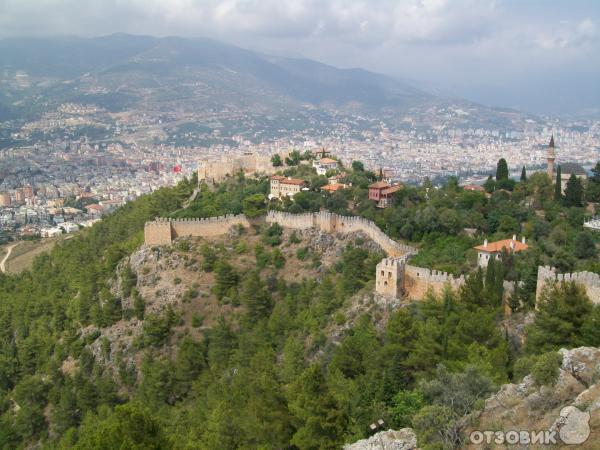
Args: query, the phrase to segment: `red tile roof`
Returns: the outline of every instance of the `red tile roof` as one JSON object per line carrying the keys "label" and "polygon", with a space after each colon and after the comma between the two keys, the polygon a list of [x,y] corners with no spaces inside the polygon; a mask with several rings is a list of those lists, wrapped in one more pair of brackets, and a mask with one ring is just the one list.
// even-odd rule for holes
{"label": "red tile roof", "polygon": [[276,175],[274,175],[269,178],[272,180],[277,180],[281,183],[283,184],[302,185],[306,183],[305,181],[301,179],[289,178],[282,176]]}
{"label": "red tile roof", "polygon": [[344,189],[346,186],[345,184],[335,183],[336,184],[331,184],[321,187],[321,190],[329,192],[334,192],[338,190]]}
{"label": "red tile roof", "polygon": [[280,183],[285,184],[297,185],[301,185],[305,184],[305,181],[301,179],[288,178],[284,178],[286,179],[280,180]]}
{"label": "red tile roof", "polygon": [[374,183],[370,185],[369,184],[369,188],[373,188],[382,189],[390,186],[389,184],[383,181],[378,181]]}
{"label": "red tile roof", "polygon": [[381,193],[384,195],[388,195],[398,191],[401,189],[401,185],[396,185],[385,188],[384,188]]}
{"label": "red tile roof", "polygon": [[[490,253],[500,253],[504,248],[508,251],[512,251],[517,252],[522,251],[528,249],[528,245],[517,240],[507,239],[488,243],[487,246],[481,245],[474,247],[474,249]],[[514,248],[510,246],[512,242]]]}
{"label": "red tile roof", "polygon": [[319,161],[320,164],[337,164],[337,161],[333,159],[329,158],[321,158]]}

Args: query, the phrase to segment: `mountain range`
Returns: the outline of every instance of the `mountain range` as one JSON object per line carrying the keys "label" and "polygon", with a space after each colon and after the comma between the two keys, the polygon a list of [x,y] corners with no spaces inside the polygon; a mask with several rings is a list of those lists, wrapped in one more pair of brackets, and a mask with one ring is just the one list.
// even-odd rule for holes
{"label": "mountain range", "polygon": [[45,39],[0,39],[0,80],[4,87],[0,96],[0,106],[4,106],[4,120],[67,101],[98,104],[112,111],[132,109],[168,110],[175,108],[221,111],[231,107],[263,113],[275,114],[282,109],[291,110],[310,108],[397,117],[410,112],[417,115],[442,113],[453,115],[453,109],[471,110],[470,121],[490,121],[503,125],[521,121],[524,115],[516,112],[489,108],[459,99],[447,99],[424,91],[404,81],[361,69],[342,69],[311,60],[275,57],[204,38],[156,37],[116,34],[95,38],[60,37]]}

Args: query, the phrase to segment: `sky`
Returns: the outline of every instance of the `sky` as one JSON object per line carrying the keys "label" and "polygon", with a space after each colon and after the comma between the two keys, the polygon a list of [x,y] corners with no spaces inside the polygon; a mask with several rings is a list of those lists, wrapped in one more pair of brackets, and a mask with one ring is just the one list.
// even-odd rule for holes
{"label": "sky", "polygon": [[0,37],[72,35],[91,37],[119,32],[160,36],[209,37],[243,47],[281,56],[304,57],[341,67],[360,67],[408,80],[431,91],[462,97],[494,106],[510,107],[541,114],[573,114],[600,111],[600,1],[592,0],[219,0],[0,0]]}

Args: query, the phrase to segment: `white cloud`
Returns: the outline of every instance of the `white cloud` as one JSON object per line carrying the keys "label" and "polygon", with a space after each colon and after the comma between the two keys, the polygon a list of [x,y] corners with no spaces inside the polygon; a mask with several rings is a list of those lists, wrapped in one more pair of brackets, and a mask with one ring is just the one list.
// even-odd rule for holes
{"label": "white cloud", "polygon": [[141,31],[153,34],[221,34],[272,36],[320,36],[345,38],[370,42],[389,39],[401,42],[427,42],[431,43],[466,42],[475,39],[491,26],[496,8],[496,2],[491,0],[301,0],[81,0],[0,0],[0,25],[4,34],[54,34],[58,33],[97,34],[113,32],[116,25],[127,28],[118,31]]}
{"label": "white cloud", "polygon": [[596,24],[591,19],[587,18],[577,22],[562,22],[553,27],[549,30],[539,34],[536,38],[536,43],[543,48],[551,50],[557,49],[578,48],[595,42],[599,37]]}

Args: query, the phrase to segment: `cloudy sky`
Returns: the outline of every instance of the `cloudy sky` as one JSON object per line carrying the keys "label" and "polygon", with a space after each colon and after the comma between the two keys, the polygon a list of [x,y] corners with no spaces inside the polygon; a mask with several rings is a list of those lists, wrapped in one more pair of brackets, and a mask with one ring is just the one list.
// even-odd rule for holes
{"label": "cloudy sky", "polygon": [[119,32],[156,35],[203,36],[278,55],[311,58],[341,67],[361,67],[414,81],[421,86],[493,105],[514,107],[539,113],[579,112],[588,109],[600,109],[600,1],[590,0],[219,0],[0,0],[0,37],[65,35],[96,36]]}

